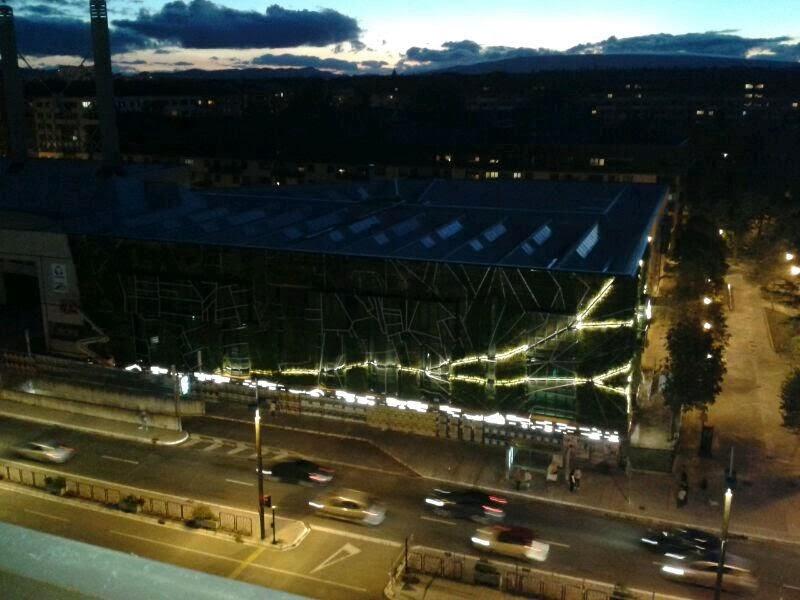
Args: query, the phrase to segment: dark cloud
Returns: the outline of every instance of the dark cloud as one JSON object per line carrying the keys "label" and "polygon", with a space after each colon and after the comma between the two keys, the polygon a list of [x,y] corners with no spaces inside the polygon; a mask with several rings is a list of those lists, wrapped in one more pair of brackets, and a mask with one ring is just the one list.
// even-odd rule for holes
{"label": "dark cloud", "polygon": [[138,59],[134,60],[118,60],[115,61],[114,60],[115,64],[122,65],[141,65],[148,64],[146,60],[141,59]]}
{"label": "dark cloud", "polygon": [[463,40],[461,41],[450,41],[442,44],[442,49],[435,49],[412,47],[407,50],[403,62],[410,61],[427,64],[435,64],[439,66],[451,64],[467,64],[523,56],[532,56],[552,52],[544,49],[518,48],[499,46],[492,46],[484,47],[471,40]]}
{"label": "dark cloud", "polygon": [[209,56],[210,60],[217,61],[219,60],[219,57],[217,56]]}
{"label": "dark cloud", "polygon": [[191,66],[194,64],[193,63],[185,61],[178,61],[173,63],[171,63],[175,66]]}
{"label": "dark cloud", "polygon": [[764,58],[793,61],[800,60],[800,43],[792,43],[792,39],[786,36],[770,38],[748,38],[732,34],[730,30],[699,33],[691,33],[678,35],[664,34],[656,34],[619,39],[613,36],[600,42],[592,44],[582,44],[569,49],[566,53],[639,54],[687,54],[736,58]]}
{"label": "dark cloud", "polygon": [[33,4],[24,6],[24,8],[20,10],[20,14],[44,16],[60,15],[61,10],[52,5],[44,4]]}
{"label": "dark cloud", "polygon": [[162,48],[158,48],[154,51],[156,55],[157,54],[169,54],[173,52],[172,50]]}
{"label": "dark cloud", "polygon": [[353,73],[358,71],[358,63],[345,60],[330,58],[321,58],[313,56],[286,54],[274,55],[267,54],[254,58],[251,62],[258,65],[297,67],[309,67],[332,70],[349,73]]}
{"label": "dark cloud", "polygon": [[363,67],[369,69],[375,69],[388,68],[388,62],[381,60],[365,60],[358,63]]}
{"label": "dark cloud", "polygon": [[658,34],[619,39],[613,36],[600,42],[577,45],[563,52],[541,48],[517,48],[501,46],[482,46],[471,40],[445,42],[440,49],[413,47],[409,48],[398,63],[399,68],[420,68],[407,63],[419,63],[424,68],[469,64],[510,58],[551,54],[663,54],[668,55],[685,54],[737,58],[753,58],[779,60],[796,62],[800,60],[800,44],[785,36],[770,38],[746,38],[726,30],[701,33],[691,33],[678,35]]}
{"label": "dark cloud", "polygon": [[[78,19],[30,16],[19,16],[14,19],[19,49],[23,55],[37,56],[60,55],[87,56],[91,55],[91,39],[89,23]],[[116,30],[112,30],[110,35],[112,52],[118,53],[147,47],[151,44],[147,39],[133,32]]]}
{"label": "dark cloud", "polygon": [[176,43],[186,48],[285,48],[306,45],[319,47],[358,39],[360,31],[356,20],[331,9],[322,9],[317,11],[301,10],[288,10],[276,5],[269,6],[265,14],[228,8],[207,0],[175,0],[164,5],[159,12],[140,11],[136,19],[114,21],[116,26],[159,41]]}

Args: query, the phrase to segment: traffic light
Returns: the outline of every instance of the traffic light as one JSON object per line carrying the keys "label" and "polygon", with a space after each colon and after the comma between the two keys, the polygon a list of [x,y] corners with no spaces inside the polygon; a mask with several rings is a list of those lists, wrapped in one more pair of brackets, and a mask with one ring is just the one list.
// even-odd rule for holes
{"label": "traffic light", "polygon": [[270,508],[272,507],[272,502],[271,495],[266,495],[262,497],[263,504],[265,507]]}

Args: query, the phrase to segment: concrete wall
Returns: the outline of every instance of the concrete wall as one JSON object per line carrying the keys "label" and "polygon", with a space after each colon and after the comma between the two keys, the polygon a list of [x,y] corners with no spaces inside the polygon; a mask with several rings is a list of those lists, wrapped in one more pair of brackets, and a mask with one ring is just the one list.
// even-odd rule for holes
{"label": "concrete wall", "polygon": [[[81,403],[133,411],[137,414],[143,409],[152,415],[175,415],[175,404],[173,398],[128,393],[122,390],[75,385],[60,381],[41,378],[32,378],[21,386],[21,391],[48,396]],[[180,402],[180,414],[184,416],[200,416],[205,414],[205,404],[202,400],[182,398]]]}
{"label": "concrete wall", "polygon": [[[82,402],[36,393],[29,393],[11,390],[0,389],[0,399],[34,406],[118,421],[134,423],[139,423],[140,419],[138,411]],[[148,412],[151,426],[159,428],[174,430],[180,430],[180,419],[173,415],[153,414]]]}

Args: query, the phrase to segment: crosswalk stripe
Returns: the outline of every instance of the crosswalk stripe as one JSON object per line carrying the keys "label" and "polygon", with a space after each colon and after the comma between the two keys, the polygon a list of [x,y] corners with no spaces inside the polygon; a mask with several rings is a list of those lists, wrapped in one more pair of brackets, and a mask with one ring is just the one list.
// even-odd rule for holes
{"label": "crosswalk stripe", "polygon": [[241,452],[248,449],[247,448],[246,446],[245,446],[240,445],[227,452],[228,455],[233,455]]}
{"label": "crosswalk stripe", "polygon": [[201,440],[196,438],[190,437],[190,439],[180,445],[180,447],[184,448],[189,447],[195,445],[200,442],[201,442]]}
{"label": "crosswalk stripe", "polygon": [[222,443],[218,442],[213,442],[212,444],[207,447],[201,449],[202,451],[209,452],[216,450],[222,447],[223,445]]}

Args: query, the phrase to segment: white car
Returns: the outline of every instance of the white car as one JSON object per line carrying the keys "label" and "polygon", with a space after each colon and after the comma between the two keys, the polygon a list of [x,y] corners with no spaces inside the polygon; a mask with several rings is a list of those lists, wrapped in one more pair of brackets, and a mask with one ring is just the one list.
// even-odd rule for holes
{"label": "white car", "polygon": [[383,522],[386,516],[386,507],[365,492],[349,489],[337,489],[320,495],[307,503],[320,515],[336,519],[351,521],[374,526]]}
{"label": "white car", "polygon": [[13,448],[14,453],[21,457],[42,462],[63,463],[70,459],[75,454],[75,449],[66,446],[56,441],[49,440],[47,441],[32,441]]}
{"label": "white car", "polygon": [[546,560],[549,552],[549,544],[537,541],[533,532],[529,529],[522,527],[494,526],[496,527],[477,529],[471,538],[472,545],[480,550],[517,558],[542,562]]}
{"label": "white car", "polygon": [[[717,575],[718,561],[712,555],[705,559],[684,563],[664,564],[661,568],[661,575],[668,579],[694,585],[711,588],[715,587]],[[735,593],[755,593],[758,589],[758,580],[749,562],[732,555],[727,555],[723,569],[722,590]]]}

